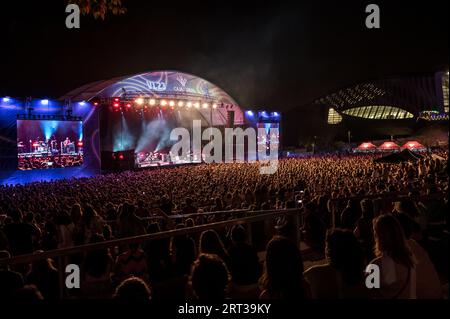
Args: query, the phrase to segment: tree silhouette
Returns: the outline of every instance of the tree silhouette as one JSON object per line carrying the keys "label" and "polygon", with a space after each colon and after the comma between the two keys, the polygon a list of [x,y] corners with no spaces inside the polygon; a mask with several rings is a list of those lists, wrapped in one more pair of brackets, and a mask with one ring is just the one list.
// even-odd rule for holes
{"label": "tree silhouette", "polygon": [[122,0],[69,0],[68,3],[71,4],[76,4],[79,6],[81,14],[86,15],[91,15],[96,19],[101,18],[103,21],[108,14],[116,15],[120,15],[126,13],[126,8],[122,6]]}

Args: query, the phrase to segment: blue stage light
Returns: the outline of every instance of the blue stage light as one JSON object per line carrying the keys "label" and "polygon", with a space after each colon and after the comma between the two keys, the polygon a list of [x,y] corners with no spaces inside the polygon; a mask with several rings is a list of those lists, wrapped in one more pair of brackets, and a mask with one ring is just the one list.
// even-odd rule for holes
{"label": "blue stage light", "polygon": [[8,97],[3,97],[2,101],[5,103],[9,102],[10,100],[10,98]]}
{"label": "blue stage light", "polygon": [[249,111],[246,112],[248,116],[253,116],[253,112],[249,110]]}
{"label": "blue stage light", "polygon": [[273,116],[279,116],[279,113],[277,112],[273,112]]}
{"label": "blue stage light", "polygon": [[49,100],[47,99],[42,99],[40,103],[43,105],[48,105],[49,104]]}
{"label": "blue stage light", "polygon": [[81,106],[83,106],[87,103],[84,101],[83,101],[79,102],[80,107]]}

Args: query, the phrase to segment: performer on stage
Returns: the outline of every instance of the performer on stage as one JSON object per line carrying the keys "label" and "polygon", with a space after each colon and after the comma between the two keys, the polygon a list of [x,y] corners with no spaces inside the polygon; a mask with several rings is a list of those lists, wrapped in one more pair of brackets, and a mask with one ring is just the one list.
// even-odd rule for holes
{"label": "performer on stage", "polygon": [[66,147],[70,144],[70,140],[67,136],[66,139],[64,141],[64,146]]}
{"label": "performer on stage", "polygon": [[51,152],[56,151],[57,149],[57,141],[55,135],[52,135],[51,139],[50,140],[50,148]]}

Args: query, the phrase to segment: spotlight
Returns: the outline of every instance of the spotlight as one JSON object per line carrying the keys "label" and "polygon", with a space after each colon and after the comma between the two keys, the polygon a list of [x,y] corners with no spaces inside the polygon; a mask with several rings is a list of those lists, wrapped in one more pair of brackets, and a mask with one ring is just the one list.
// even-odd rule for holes
{"label": "spotlight", "polygon": [[252,111],[250,111],[250,110],[246,112],[248,116],[253,116],[254,115]]}
{"label": "spotlight", "polygon": [[190,102],[187,102],[186,106],[189,108],[193,107],[192,106],[192,102],[188,101]]}
{"label": "spotlight", "polygon": [[175,104],[175,102],[171,100],[170,102],[169,100],[169,106],[173,107]]}
{"label": "spotlight", "polygon": [[118,103],[114,103],[113,106],[117,108],[121,105]]}
{"label": "spotlight", "polygon": [[137,98],[135,99],[135,103],[139,104],[137,105],[142,105],[144,103],[144,99],[142,98]]}
{"label": "spotlight", "polygon": [[127,103],[126,106],[128,109],[131,108],[131,104],[129,103]]}
{"label": "spotlight", "polygon": [[183,101],[178,101],[178,105],[179,107],[183,107],[184,103]]}
{"label": "spotlight", "polygon": [[161,100],[160,103],[161,106],[166,106],[167,105],[167,101],[165,100]]}
{"label": "spotlight", "polygon": [[48,105],[49,104],[49,100],[47,99],[43,99],[39,102],[43,105]]}
{"label": "spotlight", "polygon": [[153,106],[156,104],[156,103],[155,99],[150,99],[149,102],[150,105]]}
{"label": "spotlight", "polygon": [[194,103],[194,107],[197,108],[201,107],[200,106],[200,104],[201,103],[198,102]]}
{"label": "spotlight", "polygon": [[279,113],[277,112],[273,112],[273,116],[279,116]]}
{"label": "spotlight", "polygon": [[114,102],[120,102],[120,98],[116,97],[115,99],[114,97]]}
{"label": "spotlight", "polygon": [[3,97],[2,101],[5,103],[9,102],[10,100],[10,98],[8,97]]}
{"label": "spotlight", "polygon": [[203,103],[203,105],[202,105],[204,109],[208,108],[208,103]]}
{"label": "spotlight", "polygon": [[79,102],[80,107],[81,106],[83,106],[87,103],[84,101],[83,101]]}
{"label": "spotlight", "polygon": [[215,103],[212,104],[213,109],[216,109],[217,108],[217,104]]}

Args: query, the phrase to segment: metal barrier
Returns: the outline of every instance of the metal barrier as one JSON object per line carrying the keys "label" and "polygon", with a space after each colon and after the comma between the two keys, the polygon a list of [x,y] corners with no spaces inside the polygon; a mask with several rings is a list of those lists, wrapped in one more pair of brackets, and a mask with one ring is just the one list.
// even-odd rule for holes
{"label": "metal barrier", "polygon": [[65,284],[65,265],[64,258],[76,254],[82,254],[94,250],[109,248],[136,243],[141,243],[149,241],[186,235],[197,233],[207,230],[214,229],[219,229],[232,226],[238,224],[247,224],[250,237],[251,237],[252,228],[251,226],[253,222],[265,221],[279,217],[286,216],[292,216],[294,223],[294,230],[296,228],[295,239],[298,243],[300,239],[301,214],[299,209],[288,209],[290,210],[264,211],[259,211],[253,216],[217,222],[186,228],[172,230],[132,237],[118,239],[102,242],[77,246],[68,248],[46,251],[36,254],[20,255],[5,259],[0,259],[0,265],[28,264],[40,260],[50,258],[58,260],[58,265],[60,292],[60,298],[64,299],[67,295]]}
{"label": "metal barrier", "polygon": [[[198,233],[210,229],[220,229],[238,224],[246,224],[249,238],[252,238],[252,223],[256,222],[273,220],[278,217],[286,216],[290,220],[293,225],[294,233],[293,231],[294,240],[299,244],[301,236],[300,232],[303,221],[302,207],[293,209],[258,211],[243,210],[188,214],[189,215],[170,215],[169,218],[174,219],[183,219],[201,216],[205,217],[219,215],[229,215],[228,218],[236,214],[251,214],[252,216],[239,217],[232,219],[204,224],[192,227],[178,229],[143,235],[111,240],[92,244],[88,244],[61,249],[46,251],[36,254],[21,255],[5,259],[0,259],[0,265],[28,264],[40,260],[49,258],[58,259],[58,269],[60,281],[60,294],[62,299],[66,295],[64,286],[65,276],[64,257],[96,250],[138,243],[143,243],[148,241],[168,238]],[[352,199],[375,198],[381,198],[388,201],[396,201],[404,198],[415,199],[419,199],[442,198],[443,194],[439,193],[426,196],[408,196],[397,194],[388,194],[373,196],[366,196],[346,198],[331,199],[332,202],[340,202]],[[335,224],[335,207],[332,208],[332,228]],[[148,219],[157,218],[164,218],[160,216],[146,218]]]}
{"label": "metal barrier", "polygon": [[[121,245],[126,245],[134,243],[140,243],[148,241],[173,237],[178,236],[187,235],[200,232],[211,229],[218,229],[231,226],[238,224],[243,224],[266,220],[270,218],[274,218],[284,216],[296,215],[300,217],[300,209],[289,209],[287,210],[278,210],[258,211],[256,215],[253,216],[211,223],[192,227],[172,230],[155,233],[112,240],[91,244],[80,245],[68,248],[58,249],[46,251],[36,254],[19,255],[8,259],[0,259],[0,265],[7,264],[15,264],[30,263],[41,259],[73,255],[74,254],[87,252],[93,250],[108,248]],[[301,222],[299,219],[299,227]]]}

